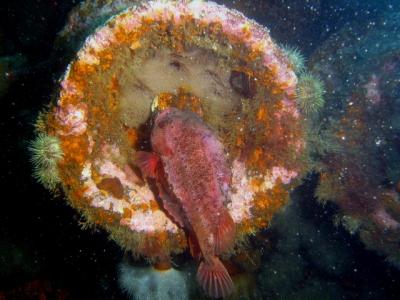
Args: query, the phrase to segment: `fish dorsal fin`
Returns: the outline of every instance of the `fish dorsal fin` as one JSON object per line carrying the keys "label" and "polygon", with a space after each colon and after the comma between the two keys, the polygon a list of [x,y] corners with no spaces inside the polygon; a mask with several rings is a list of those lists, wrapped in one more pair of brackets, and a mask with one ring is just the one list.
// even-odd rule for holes
{"label": "fish dorsal fin", "polygon": [[232,218],[227,209],[225,209],[220,212],[219,218],[219,222],[214,234],[215,238],[215,255],[219,255],[225,252],[231,248],[233,244],[235,236],[236,231],[235,224]]}
{"label": "fish dorsal fin", "polygon": [[159,156],[153,152],[137,151],[135,154],[135,160],[134,158],[135,163],[140,169],[144,177],[154,178],[155,179],[157,177],[157,173],[161,162]]}
{"label": "fish dorsal fin", "polygon": [[194,232],[190,231],[188,235],[188,243],[190,251],[191,254],[194,259],[196,259],[196,260],[201,258],[201,250],[197,239]]}

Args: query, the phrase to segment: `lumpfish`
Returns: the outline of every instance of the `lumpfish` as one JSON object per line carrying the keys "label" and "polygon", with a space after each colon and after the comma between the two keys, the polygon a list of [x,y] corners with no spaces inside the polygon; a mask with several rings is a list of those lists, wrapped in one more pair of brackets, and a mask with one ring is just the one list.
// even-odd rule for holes
{"label": "lumpfish", "polygon": [[155,180],[161,202],[167,214],[188,233],[188,239],[192,255],[197,256],[201,259],[197,274],[197,279],[208,296],[218,298],[227,296],[233,292],[234,286],[230,275],[218,257],[232,246],[235,234],[235,225],[225,205],[231,180],[231,171],[227,164],[223,146],[213,131],[194,113],[173,108],[168,108],[158,114],[155,119],[151,134],[152,152],[137,151],[135,160],[144,176]]}

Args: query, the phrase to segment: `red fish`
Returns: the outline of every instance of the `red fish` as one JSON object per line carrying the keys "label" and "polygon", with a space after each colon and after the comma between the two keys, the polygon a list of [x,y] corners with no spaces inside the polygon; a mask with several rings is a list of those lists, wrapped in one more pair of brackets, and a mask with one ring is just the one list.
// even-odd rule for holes
{"label": "red fish", "polygon": [[223,146],[214,133],[198,116],[193,113],[172,108],[168,108],[160,113],[156,117],[151,135],[152,152],[138,151],[135,159],[144,176],[155,179],[159,195],[165,210],[173,220],[188,232],[191,251],[192,255],[197,255],[202,259],[196,277],[208,296],[218,298],[227,296],[233,292],[234,286],[230,275],[218,257],[232,246],[235,234],[235,225],[226,207],[227,195],[231,178],[231,173],[226,161]]}

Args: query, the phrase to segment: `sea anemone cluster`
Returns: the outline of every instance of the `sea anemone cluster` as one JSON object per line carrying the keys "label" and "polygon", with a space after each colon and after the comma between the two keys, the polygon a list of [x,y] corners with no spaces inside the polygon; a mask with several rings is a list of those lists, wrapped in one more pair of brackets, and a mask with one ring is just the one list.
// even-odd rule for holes
{"label": "sea anemone cluster", "polygon": [[306,70],[306,60],[304,56],[298,48],[288,45],[282,46],[282,50],[288,61],[290,66],[298,76],[298,81],[296,91],[296,102],[298,107],[302,113],[306,116],[311,116],[317,113],[321,110],[324,105],[324,97],[325,89],[323,81],[320,78],[309,71]]}
{"label": "sea anemone cluster", "polygon": [[[39,117],[37,124],[40,133],[32,145],[36,173],[50,167],[40,162],[50,157],[55,170],[46,174],[55,176],[45,182],[58,182],[70,204],[83,214],[88,224],[104,228],[117,243],[137,256],[145,257],[152,261],[163,260],[171,255],[184,252],[188,247],[185,232],[171,220],[159,204],[157,195],[143,179],[134,160],[136,151],[148,151],[152,117],[155,112],[171,107],[194,112],[214,131],[224,145],[232,175],[232,179],[227,207],[237,227],[236,241],[233,253],[245,245],[247,237],[266,227],[275,213],[286,203],[289,193],[309,167],[306,148],[306,121],[296,103],[298,80],[293,65],[270,37],[267,30],[238,12],[212,2],[196,1],[153,1],[132,5],[114,15],[87,38],[61,80],[58,99]],[[80,24],[79,14],[74,13],[73,24]]]}
{"label": "sea anemone cluster", "polygon": [[119,268],[119,284],[122,290],[128,295],[130,299],[141,300],[161,299],[170,300],[185,300],[189,299],[190,291],[190,277],[185,271],[181,271],[171,268],[164,270],[159,270],[151,266],[135,266],[127,262],[123,262]]}
{"label": "sea anemone cluster", "polygon": [[57,185],[60,181],[58,170],[58,163],[63,157],[63,150],[61,149],[60,140],[55,136],[51,136],[44,133],[39,133],[35,140],[31,142],[29,149],[31,152],[31,161],[33,165],[34,171],[33,175],[36,180],[50,190],[56,190]]}
{"label": "sea anemone cluster", "polygon": [[306,65],[305,67],[306,62],[306,58],[298,48],[289,45],[285,45],[281,47],[283,48],[282,49],[287,58],[289,62],[289,63],[296,74],[300,74],[305,71]]}
{"label": "sea anemone cluster", "polygon": [[304,73],[300,76],[296,92],[297,103],[301,111],[306,115],[312,115],[312,114],[320,111],[324,105],[324,100],[323,96],[324,92],[324,87],[323,83],[319,78],[315,76],[310,73]]}

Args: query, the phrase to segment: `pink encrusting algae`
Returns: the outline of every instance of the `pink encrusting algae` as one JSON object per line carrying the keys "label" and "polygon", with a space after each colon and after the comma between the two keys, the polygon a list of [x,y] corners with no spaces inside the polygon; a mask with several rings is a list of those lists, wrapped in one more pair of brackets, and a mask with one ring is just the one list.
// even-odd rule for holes
{"label": "pink encrusting algae", "polygon": [[[153,1],[126,10],[112,18],[89,37],[62,79],[58,102],[45,114],[46,134],[58,137],[64,155],[58,166],[62,187],[71,204],[85,215],[87,222],[104,227],[120,245],[134,254],[156,261],[187,250],[188,240],[184,228],[159,201],[162,197],[146,179],[134,157],[140,151],[154,151],[150,141],[154,117],[157,113],[174,107],[182,112],[196,114],[210,130],[209,151],[216,165],[225,166],[229,179],[224,177],[222,169],[215,169],[217,181],[225,196],[217,208],[236,224],[231,249],[241,247],[246,237],[267,226],[273,216],[286,202],[290,191],[307,169],[305,130],[304,120],[295,105],[296,76],[283,53],[270,37],[267,29],[246,18],[243,14],[212,2],[194,1]],[[182,178],[176,172],[174,182],[185,182],[191,172],[197,174],[193,168]],[[197,235],[203,257],[215,263],[214,254],[206,254]],[[163,161],[166,173],[171,176],[172,172],[164,156]],[[225,295],[226,290],[219,290],[209,294]],[[191,189],[185,186],[185,193]],[[183,196],[177,193],[181,202]]]}

